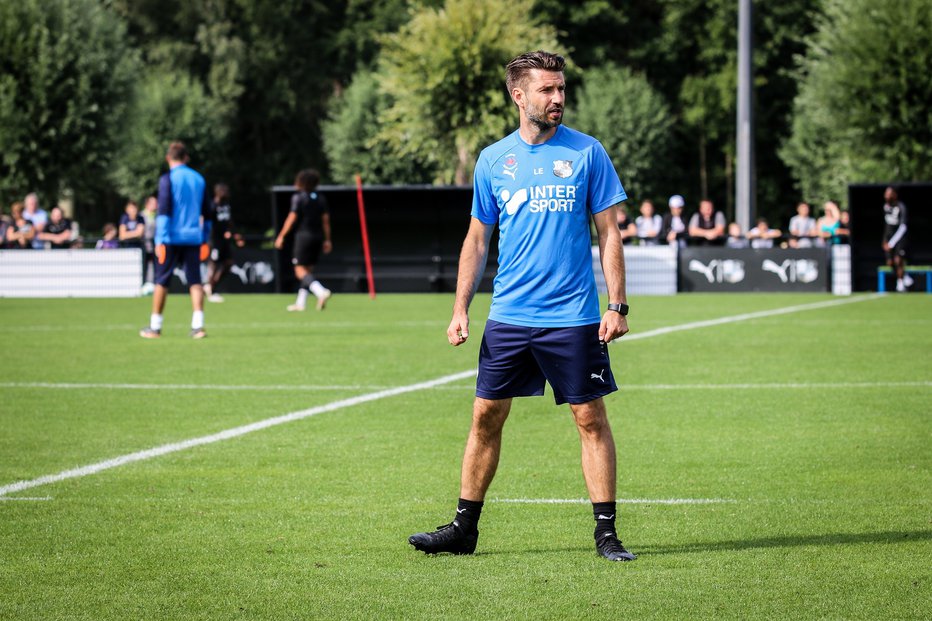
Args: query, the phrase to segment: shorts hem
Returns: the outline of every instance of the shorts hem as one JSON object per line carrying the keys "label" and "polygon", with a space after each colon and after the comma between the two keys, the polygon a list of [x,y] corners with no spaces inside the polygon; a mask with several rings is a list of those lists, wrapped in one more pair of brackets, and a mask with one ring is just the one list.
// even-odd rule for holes
{"label": "shorts hem", "polygon": [[544,395],[544,390],[540,389],[539,391],[527,392],[522,391],[517,393],[507,392],[496,393],[488,391],[476,390],[475,396],[481,398],[489,400],[498,400],[523,397],[536,397]]}
{"label": "shorts hem", "polygon": [[617,391],[618,390],[617,385],[613,387],[608,387],[604,390],[599,391],[580,396],[560,397],[554,395],[556,405],[561,405],[568,402],[571,405],[580,405],[597,399]]}

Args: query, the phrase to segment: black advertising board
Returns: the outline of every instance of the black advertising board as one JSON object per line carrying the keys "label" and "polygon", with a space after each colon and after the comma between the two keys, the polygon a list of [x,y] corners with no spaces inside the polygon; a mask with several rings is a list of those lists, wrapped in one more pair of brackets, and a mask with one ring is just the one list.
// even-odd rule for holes
{"label": "black advertising board", "polygon": [[721,247],[688,247],[680,250],[678,260],[679,291],[691,292],[829,292],[830,276],[829,248],[798,249],[733,249]]}

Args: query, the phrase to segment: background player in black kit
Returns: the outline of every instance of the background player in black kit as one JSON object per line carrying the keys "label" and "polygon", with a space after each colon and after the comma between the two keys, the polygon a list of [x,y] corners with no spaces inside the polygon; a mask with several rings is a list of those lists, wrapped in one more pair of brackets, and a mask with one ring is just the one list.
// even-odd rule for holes
{"label": "background player in black kit", "polygon": [[885,202],[883,207],[885,224],[882,245],[887,257],[887,264],[893,268],[897,279],[896,288],[897,292],[905,292],[914,282],[904,271],[907,241],[907,213],[906,206],[899,200],[896,189],[892,187],[887,187],[884,194]]}
{"label": "background player in black kit", "polygon": [[315,191],[319,181],[319,173],[311,168],[298,172],[294,185],[298,191],[292,198],[291,209],[275,242],[276,249],[282,249],[285,237],[296,227],[293,250],[293,263],[296,277],[300,284],[296,302],[287,307],[287,311],[305,311],[306,301],[309,292],[314,294],[317,299],[317,309],[322,310],[332,293],[313,277],[313,268],[322,252],[327,255],[332,249],[329,209],[323,196]]}
{"label": "background player in black kit", "polygon": [[233,233],[233,222],[229,187],[223,183],[219,183],[214,186],[214,196],[211,206],[212,234],[212,247],[210,255],[209,274],[208,281],[204,288],[209,301],[219,303],[224,301],[223,297],[213,289],[230,270],[233,264],[232,251],[232,242],[239,246],[243,246],[242,236]]}

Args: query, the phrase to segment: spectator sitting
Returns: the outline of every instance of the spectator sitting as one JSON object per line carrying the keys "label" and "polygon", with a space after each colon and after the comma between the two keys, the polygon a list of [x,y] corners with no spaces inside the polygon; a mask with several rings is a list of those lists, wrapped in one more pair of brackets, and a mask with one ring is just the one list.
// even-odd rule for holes
{"label": "spectator sitting", "polygon": [[48,213],[39,207],[38,197],[36,193],[30,193],[25,197],[24,202],[23,218],[30,223],[35,233],[32,239],[33,248],[38,249],[44,249],[46,243],[39,238],[38,234],[42,233],[48,221]]}
{"label": "spectator sitting", "polygon": [[638,238],[641,245],[651,246],[659,244],[659,239],[662,226],[662,219],[660,215],[655,213],[654,206],[651,200],[645,200],[641,203],[640,210],[641,215],[636,218],[635,223]]}
{"label": "spectator sitting", "polygon": [[20,202],[15,202],[11,207],[11,217],[12,223],[6,232],[6,237],[7,247],[13,249],[30,249],[35,236],[35,230],[31,222],[24,217],[24,205]]}
{"label": "spectator sitting", "polygon": [[635,224],[629,217],[625,205],[622,203],[616,207],[617,219],[617,224],[619,229],[623,244],[627,244],[637,237],[637,229]]}
{"label": "spectator sitting", "polygon": [[158,201],[156,195],[151,195],[146,198],[142,215],[145,223],[144,242],[144,284],[141,292],[146,295],[150,294],[154,292],[154,270],[155,246],[154,241],[156,229],[156,222]]}
{"label": "spectator sitting", "polygon": [[119,223],[119,241],[121,247],[142,248],[146,229],[145,220],[139,213],[138,205],[135,201],[129,200],[125,207],[124,214],[121,215]]}
{"label": "spectator sitting", "polygon": [[72,240],[72,221],[64,217],[63,209],[59,206],[52,208],[49,214],[49,218],[44,230],[38,234],[38,238],[48,245],[52,249],[70,248]]}
{"label": "spectator sitting", "polygon": [[809,205],[804,202],[800,202],[796,207],[797,214],[790,219],[789,226],[789,245],[794,248],[807,248],[811,247],[815,244],[818,237],[818,231],[815,219],[810,216],[811,210]]}
{"label": "spectator sitting", "polygon": [[115,249],[119,247],[118,234],[117,227],[111,223],[106,223],[103,228],[103,238],[98,240],[95,246],[96,249]]}
{"label": "spectator sitting", "polygon": [[725,235],[726,221],[724,216],[720,211],[716,211],[711,200],[705,199],[700,202],[699,212],[694,214],[690,220],[688,230],[691,244],[703,246],[722,245],[725,241]]}
{"label": "spectator sitting", "polygon": [[782,231],[769,228],[766,218],[761,217],[757,221],[757,226],[746,234],[752,248],[772,248],[774,245],[774,240],[782,236]]}
{"label": "spectator sitting", "polygon": [[686,223],[683,219],[683,210],[685,203],[684,198],[680,195],[674,195],[669,198],[668,204],[670,212],[664,216],[662,221],[661,236],[668,244],[683,247],[686,245],[687,229]]}
{"label": "spectator sitting", "polygon": [[740,226],[737,222],[733,222],[728,225],[728,236],[724,245],[729,248],[747,248],[749,245],[747,238],[742,233]]}

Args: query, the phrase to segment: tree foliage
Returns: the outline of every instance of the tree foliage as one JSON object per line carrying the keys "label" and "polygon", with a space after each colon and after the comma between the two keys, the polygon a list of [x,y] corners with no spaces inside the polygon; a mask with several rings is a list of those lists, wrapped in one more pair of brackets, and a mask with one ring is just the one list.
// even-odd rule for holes
{"label": "tree foliage", "polygon": [[123,196],[139,200],[155,191],[159,174],[164,165],[164,154],[169,143],[174,140],[182,140],[189,146],[193,162],[211,161],[223,144],[228,130],[226,117],[215,112],[215,101],[200,82],[181,71],[157,70],[145,76],[141,82],[135,95],[127,126],[127,135],[132,138],[124,142],[119,151],[119,156],[110,176],[117,191]]}
{"label": "tree foliage", "polygon": [[128,98],[139,65],[137,55],[129,45],[122,20],[95,0],[18,0],[0,3],[0,189],[4,202],[19,198],[28,191],[37,191],[47,203],[55,202],[64,190],[69,189],[77,193],[98,191],[107,185],[106,172],[122,134]]}
{"label": "tree foliage", "polygon": [[798,178],[804,194],[811,199],[842,198],[848,183],[871,181],[912,181],[932,178],[932,106],[932,72],[932,5],[926,0],[908,0],[879,4],[866,0],[827,0],[824,17],[801,65],[801,86],[794,105],[792,134],[781,153]]}
{"label": "tree foliage", "polygon": [[380,128],[380,116],[390,105],[388,96],[380,91],[377,78],[371,71],[359,71],[343,94],[330,103],[330,116],[322,125],[325,152],[330,165],[331,178],[336,183],[353,184],[356,174],[361,174],[364,182],[368,184],[420,184],[432,176],[426,165],[418,161],[416,154],[409,156],[400,155],[392,149],[389,143],[377,138]]}
{"label": "tree foliage", "polygon": [[[658,196],[666,190],[665,164],[672,143],[674,118],[665,101],[642,76],[636,75],[629,69],[610,65],[585,72],[583,86],[576,104],[575,124],[577,128],[598,138],[608,152],[629,196],[644,198]],[[574,106],[571,95],[568,104]]]}
{"label": "tree foliage", "polygon": [[504,67],[516,54],[535,49],[558,50],[555,31],[532,17],[533,0],[516,0],[510,3],[501,3],[494,0],[448,0],[441,9],[424,8],[414,14],[411,20],[396,33],[385,38],[379,69],[380,84],[393,103],[383,115],[379,139],[387,141],[399,156],[421,159],[435,168],[438,181],[469,184],[476,157],[482,147],[503,137],[516,123],[516,113],[504,87]]}

